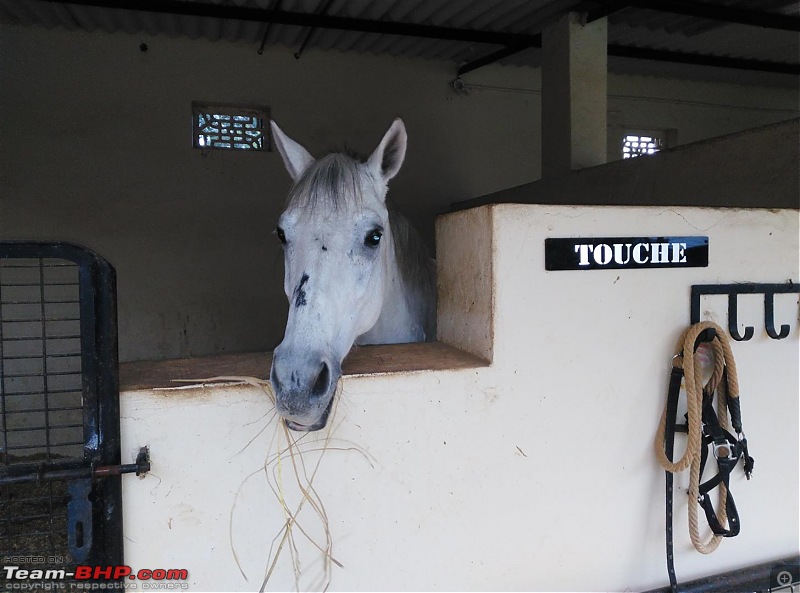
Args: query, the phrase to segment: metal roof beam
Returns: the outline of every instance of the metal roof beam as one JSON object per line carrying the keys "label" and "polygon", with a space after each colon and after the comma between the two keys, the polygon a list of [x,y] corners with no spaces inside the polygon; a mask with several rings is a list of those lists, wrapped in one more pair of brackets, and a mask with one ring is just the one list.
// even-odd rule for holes
{"label": "metal roof beam", "polygon": [[[731,6],[685,0],[628,0],[626,4],[637,8],[677,14],[746,25],[800,32],[800,17],[788,15],[743,9]],[[593,0],[602,5],[616,4],[619,0]]]}
{"label": "metal roof beam", "polygon": [[627,7],[630,3],[626,0],[610,0],[606,2],[603,2],[601,7],[591,9],[586,11],[585,19],[587,24],[606,17]]}
{"label": "metal roof beam", "polygon": [[621,57],[706,66],[787,74],[800,75],[800,64],[776,62],[700,54],[695,54],[611,44],[608,45],[608,56]]}
{"label": "metal roof beam", "polygon": [[[531,48],[541,48],[541,34],[537,34],[530,44],[524,44],[508,46],[462,65],[457,72],[457,76],[459,77],[467,73],[496,62]],[[587,24],[625,8],[628,4],[627,0],[613,0],[602,7],[593,9],[585,13],[585,20]]]}
{"label": "metal roof beam", "polygon": [[191,16],[259,22],[307,27],[424,38],[508,46],[532,44],[535,40],[533,35],[498,32],[356,18],[270,9],[262,9],[253,7],[179,0],[43,0],[47,2],[113,9],[117,9]]}
{"label": "metal roof beam", "polygon": [[[42,0],[48,2],[95,7],[258,22],[435,39],[505,46],[499,50],[462,66],[459,70],[460,75],[530,48],[541,47],[541,35],[507,33],[364,19],[239,6],[180,0],[49,0]],[[750,11],[723,6],[682,0],[593,0],[599,4],[612,4],[621,8],[625,5],[772,28],[800,31],[800,17]],[[612,56],[799,75],[800,65],[794,64],[684,53],[610,44],[607,51]]]}
{"label": "metal roof beam", "polygon": [[531,48],[541,48],[541,36],[539,33],[537,42],[525,45],[508,46],[466,63],[459,67],[457,74],[458,77],[516,54]]}
{"label": "metal roof beam", "polygon": [[[777,73],[782,74],[800,75],[800,64],[776,62],[702,54],[687,53],[613,44],[609,44],[607,52],[609,56],[706,66]],[[530,45],[523,47],[507,47],[465,64],[460,67],[457,74],[458,77],[532,47],[541,47],[541,43],[537,45]]]}

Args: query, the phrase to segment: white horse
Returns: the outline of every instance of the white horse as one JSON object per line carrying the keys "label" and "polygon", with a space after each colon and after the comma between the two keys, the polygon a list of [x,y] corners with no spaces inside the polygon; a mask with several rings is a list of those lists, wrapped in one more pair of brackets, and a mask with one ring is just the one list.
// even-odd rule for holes
{"label": "white horse", "polygon": [[285,272],[284,289],[290,304],[284,339],[274,352],[270,380],[275,393],[277,410],[292,430],[315,431],[325,426],[341,371],[341,363],[354,344],[406,343],[435,339],[435,269],[426,247],[410,223],[387,202],[387,184],[398,172],[405,157],[407,138],[404,122],[397,118],[366,162],[338,152],[316,159],[272,122],[273,139],[294,182],[275,231],[284,248]]}

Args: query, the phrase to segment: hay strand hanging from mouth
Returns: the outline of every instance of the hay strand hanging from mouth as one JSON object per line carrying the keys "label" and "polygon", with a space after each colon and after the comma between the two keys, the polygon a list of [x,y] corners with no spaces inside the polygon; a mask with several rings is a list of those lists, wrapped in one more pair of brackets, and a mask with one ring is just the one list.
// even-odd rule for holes
{"label": "hay strand hanging from mouth", "polygon": [[[250,447],[258,438],[272,430],[262,466],[247,475],[237,489],[229,515],[229,542],[236,565],[245,580],[249,581],[236,550],[233,532],[233,521],[237,502],[245,484],[257,476],[263,476],[283,515],[283,521],[270,545],[260,591],[265,591],[281,560],[287,557],[294,575],[295,590],[301,591],[301,576],[305,581],[310,575],[319,585],[315,589],[326,590],[330,584],[334,565],[341,568],[342,564],[333,556],[333,537],[330,530],[327,510],[314,484],[323,459],[329,451],[344,452],[358,452],[373,466],[373,461],[368,453],[356,444],[333,438],[334,424],[342,387],[340,380],[334,395],[334,405],[322,436],[303,433],[298,435],[289,429],[274,409],[275,397],[269,381],[247,376],[219,376],[201,379],[179,380],[186,383],[201,384],[233,383],[250,385],[262,390],[273,404],[272,410],[248,425],[264,423],[260,429],[236,455]],[[304,574],[301,558],[300,540],[304,540],[320,553],[322,564],[321,574],[315,575]],[[310,513],[300,516],[303,509],[309,509]],[[311,454],[316,455],[311,463],[307,456]],[[314,530],[322,533],[315,536]]]}

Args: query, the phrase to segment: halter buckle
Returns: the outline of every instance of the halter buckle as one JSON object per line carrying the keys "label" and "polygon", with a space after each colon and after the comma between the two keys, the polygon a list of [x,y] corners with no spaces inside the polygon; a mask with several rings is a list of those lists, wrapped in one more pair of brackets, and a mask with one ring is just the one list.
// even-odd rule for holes
{"label": "halter buckle", "polygon": [[733,447],[727,440],[719,442],[715,441],[712,442],[713,450],[714,457],[719,461],[720,457],[727,459],[733,457]]}

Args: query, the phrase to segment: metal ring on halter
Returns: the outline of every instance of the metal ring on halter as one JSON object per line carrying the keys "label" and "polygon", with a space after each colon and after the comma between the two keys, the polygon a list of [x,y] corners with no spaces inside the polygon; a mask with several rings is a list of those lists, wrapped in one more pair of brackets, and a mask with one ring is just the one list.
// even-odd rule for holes
{"label": "metal ring on halter", "polygon": [[727,452],[723,456],[724,458],[728,458],[732,457],[732,447],[730,443],[726,441],[722,443],[717,443],[716,441],[712,443],[714,458],[719,459],[720,457],[719,450],[724,448]]}

